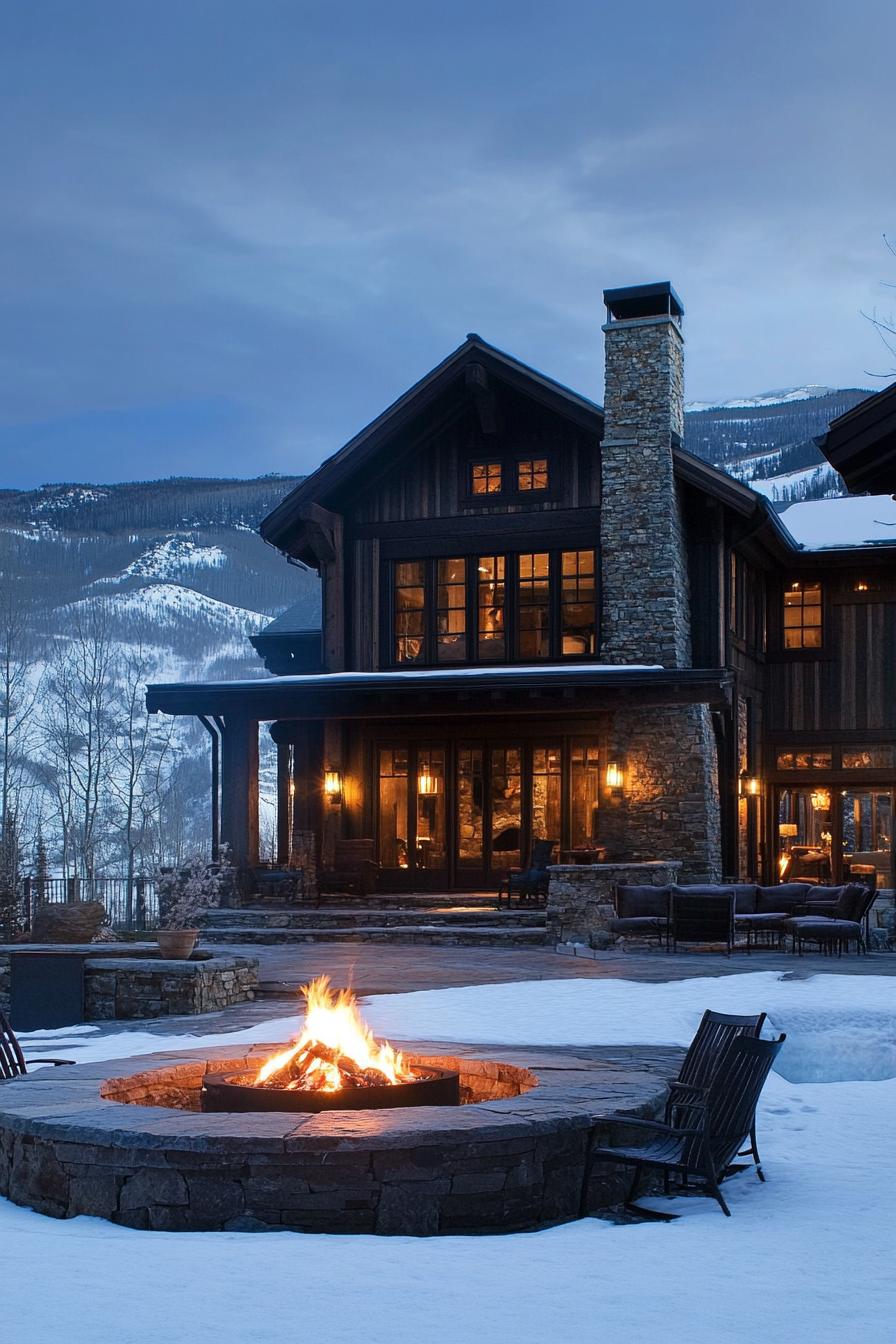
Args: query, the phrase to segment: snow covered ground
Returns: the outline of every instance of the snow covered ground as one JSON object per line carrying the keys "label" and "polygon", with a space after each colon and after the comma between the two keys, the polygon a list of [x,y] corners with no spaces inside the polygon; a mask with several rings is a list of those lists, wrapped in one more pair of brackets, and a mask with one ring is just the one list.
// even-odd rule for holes
{"label": "snow covered ground", "polygon": [[[896,1101],[896,1011],[890,977],[821,975],[795,982],[767,972],[654,985],[622,981],[542,981],[384,996],[369,1000],[366,1012],[377,1033],[507,1044],[686,1043],[705,1006],[732,1011],[768,1010],[775,1027],[789,1031],[781,1070],[853,1080],[798,1083],[773,1073],[761,1101],[758,1134],[769,1181],[763,1186],[747,1171],[725,1184],[734,1217],[727,1221],[710,1200],[678,1199],[671,1207],[682,1215],[677,1224],[616,1226],[595,1220],[517,1236],[432,1239],[136,1232],[91,1219],[56,1222],[0,1201],[0,1236],[6,1282],[22,1285],[6,1304],[2,1338],[10,1343],[134,1344],[162,1331],[171,1342],[278,1341],[295,1337],[330,1344],[364,1338],[375,1344],[435,1344],[481,1338],[525,1344],[569,1340],[633,1344],[667,1335],[700,1344],[832,1344],[848,1334],[866,1344],[883,1344],[894,1336],[890,1217],[896,1204],[896,1175],[890,1153]],[[85,1028],[53,1034],[53,1048],[75,1057],[97,1059],[170,1047],[171,1040],[133,1031],[110,1036]],[[215,1045],[282,1038],[296,1029],[288,1016],[233,1034],[205,1038]],[[879,1054],[890,1077],[858,1082]],[[200,1046],[200,1034],[177,1045]]]}

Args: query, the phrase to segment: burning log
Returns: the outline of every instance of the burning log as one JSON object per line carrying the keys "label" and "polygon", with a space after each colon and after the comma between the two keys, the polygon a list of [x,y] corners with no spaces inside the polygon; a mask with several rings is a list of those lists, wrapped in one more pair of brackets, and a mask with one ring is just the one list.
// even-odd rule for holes
{"label": "burning log", "polygon": [[401,1055],[385,1042],[378,1044],[360,1015],[357,1000],[350,990],[335,992],[330,988],[328,977],[323,976],[303,987],[307,1008],[303,1031],[293,1045],[266,1061],[255,1078],[254,1087],[275,1090],[336,1092],[347,1089],[378,1088],[412,1081],[416,1075],[405,1065]]}

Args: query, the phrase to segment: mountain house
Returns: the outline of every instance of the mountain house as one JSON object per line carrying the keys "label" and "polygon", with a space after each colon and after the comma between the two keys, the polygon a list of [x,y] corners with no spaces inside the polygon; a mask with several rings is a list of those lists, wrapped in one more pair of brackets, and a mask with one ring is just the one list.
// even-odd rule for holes
{"label": "mountain house", "polygon": [[150,710],[199,716],[212,735],[213,841],[225,840],[241,866],[258,859],[258,730],[269,723],[278,759],[278,860],[288,865],[311,834],[320,861],[329,862],[338,838],[372,838],[387,892],[488,888],[541,837],[556,839],[563,854],[681,860],[683,880],[809,874],[835,881],[858,862],[891,887],[896,731],[896,545],[798,545],[765,498],[683,450],[683,306],[669,282],[606,291],[606,376],[603,408],[473,335],[289,494],[262,523],[262,536],[286,555],[320,572],[323,591],[323,630],[295,629],[287,613],[253,639],[271,679],[149,687]]}

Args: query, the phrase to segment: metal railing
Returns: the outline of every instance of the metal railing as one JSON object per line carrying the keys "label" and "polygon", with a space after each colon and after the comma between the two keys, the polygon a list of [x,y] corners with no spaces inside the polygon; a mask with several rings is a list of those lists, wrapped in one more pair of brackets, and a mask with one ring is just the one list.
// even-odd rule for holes
{"label": "metal railing", "polygon": [[47,878],[25,877],[22,881],[21,905],[29,926],[38,905],[44,902],[57,903],[96,900],[104,904],[112,927],[117,930],[148,930],[158,928],[159,908],[157,885],[154,879],[138,876],[130,880],[126,877],[70,878]]}

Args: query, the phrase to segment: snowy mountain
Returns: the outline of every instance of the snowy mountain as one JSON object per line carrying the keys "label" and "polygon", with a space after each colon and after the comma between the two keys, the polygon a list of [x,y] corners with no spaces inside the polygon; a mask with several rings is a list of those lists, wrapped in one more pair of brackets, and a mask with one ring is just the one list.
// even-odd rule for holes
{"label": "snowy mountain", "polygon": [[687,404],[685,419],[685,448],[751,485],[776,503],[791,503],[846,494],[842,480],[827,464],[814,440],[827,429],[829,422],[870,395],[867,389],[835,389],[813,385],[788,389],[782,389],[719,403],[695,402]]}
{"label": "snowy mountain", "polygon": [[263,668],[247,640],[271,618],[296,602],[306,609],[308,625],[317,623],[319,611],[318,578],[291,564],[258,537],[257,524],[296,483],[297,478],[267,477],[252,481],[176,480],[95,487],[91,485],[54,485],[27,492],[0,491],[0,579],[10,581],[37,615],[36,623],[44,635],[64,634],[76,614],[92,601],[103,599],[116,640],[156,651],[158,665],[183,676],[263,675]]}

